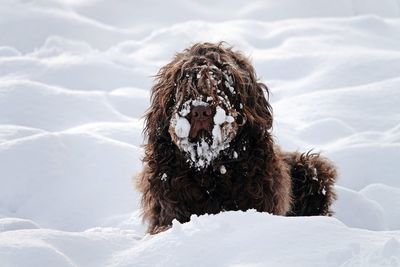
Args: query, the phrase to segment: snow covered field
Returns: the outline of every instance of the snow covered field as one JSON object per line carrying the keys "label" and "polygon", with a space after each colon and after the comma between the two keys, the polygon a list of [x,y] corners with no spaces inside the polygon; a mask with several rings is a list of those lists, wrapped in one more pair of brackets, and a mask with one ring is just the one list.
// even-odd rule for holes
{"label": "snow covered field", "polygon": [[[242,0],[148,1],[140,4],[136,1],[90,0],[0,0],[0,266],[372,266],[400,266],[400,0],[318,0],[246,1]],[[277,143],[289,150],[307,150],[314,148],[333,159],[339,169],[338,194],[334,218],[317,217],[289,218],[253,212],[227,212],[219,215],[195,217],[187,224],[175,223],[172,229],[156,236],[144,235],[145,227],[138,216],[138,194],[131,185],[131,178],[141,167],[142,115],[149,103],[149,89],[152,83],[152,75],[177,52],[197,41],[217,41],[224,40],[251,56],[259,76],[269,87],[272,93],[271,102],[274,109],[274,133]]]}

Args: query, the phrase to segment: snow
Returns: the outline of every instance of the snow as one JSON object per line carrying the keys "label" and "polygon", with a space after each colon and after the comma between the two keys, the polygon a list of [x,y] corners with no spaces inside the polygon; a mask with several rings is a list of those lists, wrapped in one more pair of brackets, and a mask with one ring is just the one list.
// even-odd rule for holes
{"label": "snow", "polygon": [[[398,166],[400,155],[400,0],[350,0],[214,1],[149,1],[145,2],[100,0],[47,0],[23,1],[3,0],[0,9],[0,237],[0,266],[327,266],[400,266],[400,172]],[[281,217],[254,212],[226,212],[216,215],[193,216],[190,222],[182,224],[175,221],[171,229],[155,236],[146,235],[138,206],[140,195],[133,189],[132,177],[141,170],[143,115],[148,106],[153,76],[177,52],[198,41],[217,41],[224,40],[251,57],[258,75],[271,91],[270,101],[274,111],[273,137],[285,150],[320,151],[334,161],[339,171],[334,217]],[[191,129],[183,118],[190,113],[190,104],[206,105],[214,99],[195,99],[180,111],[175,131],[186,139]],[[232,122],[233,117],[220,108],[214,118],[213,138],[219,141],[224,133],[221,126]],[[194,152],[204,155],[212,150],[202,142]],[[234,86],[229,80],[225,85],[228,93],[236,94]],[[230,106],[227,96],[220,96],[221,105]],[[165,174],[159,178],[168,183],[169,177]],[[220,174],[230,171],[221,165]],[[206,165],[209,156],[201,158]]]}
{"label": "snow", "polygon": [[198,99],[190,99],[182,103],[177,103],[175,109],[175,114],[172,119],[170,125],[170,129],[173,128],[173,134],[177,137],[176,144],[183,152],[187,153],[189,162],[193,166],[197,169],[201,169],[207,167],[219,154],[225,148],[229,147],[229,143],[232,139],[230,133],[234,128],[232,125],[235,119],[230,115],[226,115],[226,111],[220,106],[216,106],[216,110],[213,119],[213,127],[209,141],[206,137],[202,137],[198,140],[190,140],[190,134],[191,124],[188,119],[187,119],[191,111],[191,107],[202,106],[208,106],[211,104]]}
{"label": "snow", "polygon": [[168,174],[163,173],[162,177],[161,175],[161,180],[164,181],[166,181],[168,176],[166,175]]}
{"label": "snow", "polygon": [[0,220],[0,232],[14,231],[24,229],[38,229],[40,228],[37,224],[30,220],[25,219],[13,218],[3,218],[1,219]]}
{"label": "snow", "polygon": [[225,166],[223,165],[221,165],[220,169],[220,173],[223,174],[227,173],[225,172],[227,171]]}
{"label": "snow", "polygon": [[[189,223],[183,225],[175,222],[172,229],[153,238],[146,238],[140,246],[135,246],[113,258],[118,266],[139,266],[144,265],[153,266],[157,265],[166,266],[189,266],[193,264],[197,266],[241,266],[245,265],[270,266],[297,266],[315,266],[376,266],[395,265],[400,263],[399,253],[400,237],[399,233],[366,231],[347,228],[344,224],[333,218],[318,217],[314,218],[284,218],[250,211],[246,213],[240,212],[226,212],[222,214],[198,217],[193,216]],[[285,229],[285,231],[277,231],[273,229]],[[306,247],[303,242],[309,243]],[[251,226],[243,228],[243,225]]]}
{"label": "snow", "polygon": [[188,138],[190,130],[190,125],[189,121],[185,118],[177,115],[176,118],[175,132],[178,137],[181,138]]}
{"label": "snow", "polygon": [[200,100],[196,100],[196,99],[191,102],[192,106],[207,106],[210,105],[206,102]]}
{"label": "snow", "polygon": [[219,125],[223,124],[226,120],[226,114],[225,110],[218,106],[216,108],[216,112],[214,118],[214,123],[218,125]]}

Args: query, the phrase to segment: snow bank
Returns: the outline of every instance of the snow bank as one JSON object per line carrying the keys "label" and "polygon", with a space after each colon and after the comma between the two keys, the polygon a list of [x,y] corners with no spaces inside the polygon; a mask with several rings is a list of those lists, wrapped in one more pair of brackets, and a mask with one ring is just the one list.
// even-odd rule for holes
{"label": "snow bank", "polygon": [[[400,86],[400,0],[347,0],[251,1],[179,1],[138,3],[126,1],[117,4],[110,0],[56,0],[18,1],[4,0],[0,8],[0,162],[0,261],[2,266],[244,266],[294,266],[400,266],[400,192],[398,160],[400,156],[400,96],[397,91]],[[145,235],[138,208],[139,195],[133,189],[131,178],[140,168],[143,121],[141,117],[148,106],[153,74],[177,52],[197,41],[217,41],[224,40],[251,56],[258,74],[272,92],[270,100],[274,110],[274,137],[284,149],[321,151],[335,162],[339,170],[338,199],[334,206],[335,218],[287,218],[249,212],[225,213],[214,216],[193,217],[191,222],[184,224],[175,223],[171,230],[153,237]]]}
{"label": "snow bank", "polygon": [[184,224],[175,223],[172,229],[155,237],[146,239],[136,246],[113,256],[115,264],[110,266],[154,266],[159,264],[163,266],[190,266],[194,264],[198,266],[293,266],[294,262],[298,266],[363,266],[383,266],[387,264],[400,264],[400,233],[396,232],[377,233],[371,231],[351,229],[346,227],[338,221],[332,218],[320,217],[298,218],[287,218],[258,213],[254,211],[245,212],[228,212],[214,216],[192,216],[191,222]]}
{"label": "snow bank", "polygon": [[377,232],[348,228],[334,218],[321,217],[287,218],[249,211],[245,212],[228,212],[211,216],[192,217],[190,222],[185,224],[174,223],[173,228],[154,237],[146,236],[141,240],[131,231],[108,228],[96,229],[75,233],[41,229],[33,230],[21,230],[2,233],[0,241],[0,251],[2,251],[2,263],[7,266],[163,266],[293,266],[293,262],[298,266],[397,266],[400,262],[400,232]]}

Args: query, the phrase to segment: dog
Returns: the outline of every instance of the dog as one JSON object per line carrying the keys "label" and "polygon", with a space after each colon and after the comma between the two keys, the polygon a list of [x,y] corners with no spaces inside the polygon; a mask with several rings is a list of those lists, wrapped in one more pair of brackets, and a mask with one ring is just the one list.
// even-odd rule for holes
{"label": "dog", "polygon": [[141,204],[144,219],[148,224],[148,233],[155,234],[168,229],[174,219],[182,223],[189,222],[191,215],[216,214],[225,211],[244,211],[252,209],[277,215],[292,216],[332,215],[331,205],[336,198],[333,186],[337,176],[336,168],[328,159],[316,153],[284,152],[276,145],[271,134],[273,119],[272,109],[268,101],[269,93],[267,86],[258,80],[254,69],[249,59],[240,52],[222,43],[197,43],[174,56],[171,62],[161,68],[155,78],[155,82],[152,88],[151,105],[145,115],[145,124],[144,131],[147,141],[144,147],[143,170],[136,176],[136,187],[142,194]]}

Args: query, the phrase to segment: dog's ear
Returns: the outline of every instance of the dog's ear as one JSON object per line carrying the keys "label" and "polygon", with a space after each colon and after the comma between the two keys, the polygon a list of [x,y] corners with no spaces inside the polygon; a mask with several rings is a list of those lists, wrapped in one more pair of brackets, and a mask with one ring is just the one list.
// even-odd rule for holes
{"label": "dog's ear", "polygon": [[151,103],[150,107],[144,115],[145,121],[144,133],[148,140],[148,143],[154,143],[161,134],[168,130],[170,118],[175,101],[174,99],[175,95],[174,91],[176,86],[175,82],[176,78],[176,73],[174,72],[174,68],[171,63],[161,68],[155,78],[155,83],[151,90]]}
{"label": "dog's ear", "polygon": [[243,111],[246,117],[246,122],[251,128],[259,130],[261,134],[265,134],[272,126],[273,120],[272,109],[268,101],[269,96],[269,92],[267,86],[260,82],[254,81],[243,85],[242,95],[243,107]]}
{"label": "dog's ear", "polygon": [[252,132],[256,134],[263,135],[267,133],[271,128],[273,123],[272,110],[268,100],[269,96],[269,92],[267,86],[263,83],[257,81],[257,77],[254,68],[251,63],[250,59],[246,57],[239,52],[234,52],[230,49],[228,49],[233,60],[232,65],[235,67],[229,67],[229,71],[233,76],[236,85],[239,89],[241,103],[244,107],[242,108],[245,118],[245,126],[252,128]]}

